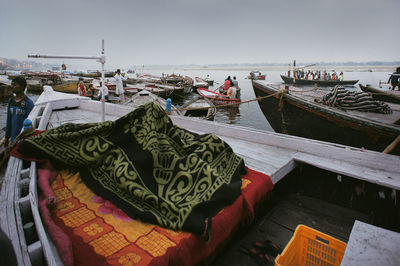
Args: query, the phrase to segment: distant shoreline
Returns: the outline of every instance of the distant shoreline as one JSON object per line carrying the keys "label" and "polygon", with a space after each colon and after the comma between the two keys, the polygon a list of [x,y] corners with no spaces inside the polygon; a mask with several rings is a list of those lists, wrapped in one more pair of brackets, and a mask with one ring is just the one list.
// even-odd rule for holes
{"label": "distant shoreline", "polygon": [[[394,72],[397,66],[393,65],[389,65],[385,66],[381,65],[353,65],[355,66],[347,65],[325,65],[321,66],[316,66],[305,68],[308,70],[324,70],[331,71],[336,70],[334,71],[355,72]],[[183,67],[184,70],[195,70],[228,71],[250,71],[254,70],[265,71],[288,71],[288,66],[229,66],[225,66],[223,67]]]}

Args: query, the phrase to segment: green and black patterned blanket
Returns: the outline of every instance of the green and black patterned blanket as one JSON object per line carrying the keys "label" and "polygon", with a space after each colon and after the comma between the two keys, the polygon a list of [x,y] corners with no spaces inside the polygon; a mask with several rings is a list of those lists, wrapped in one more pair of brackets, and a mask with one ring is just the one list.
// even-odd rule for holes
{"label": "green and black patterned blanket", "polygon": [[160,106],[152,102],[140,107],[116,121],[109,121],[101,123],[77,124],[66,124],[30,138],[23,142],[18,151],[26,156],[38,159],[50,159],[57,167],[78,169],[85,184],[97,194],[110,201],[127,213],[130,217],[176,230],[182,230],[204,235],[210,218],[217,214],[222,208],[232,203],[241,194],[241,176],[245,171],[243,159],[234,154],[230,146],[213,134],[199,135],[175,126]]}

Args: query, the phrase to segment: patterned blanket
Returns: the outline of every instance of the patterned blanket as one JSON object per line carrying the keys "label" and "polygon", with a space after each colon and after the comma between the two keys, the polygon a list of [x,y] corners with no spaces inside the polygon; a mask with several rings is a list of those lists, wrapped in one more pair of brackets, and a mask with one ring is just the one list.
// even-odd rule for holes
{"label": "patterned blanket", "polygon": [[383,102],[377,101],[372,98],[369,94],[364,92],[350,91],[346,90],[343,86],[336,85],[330,92],[323,96],[322,103],[331,106],[336,107],[347,110],[355,110],[367,112],[376,112],[381,113],[388,114],[392,113],[390,106]]}
{"label": "patterned blanket", "polygon": [[241,174],[245,172],[243,159],[234,154],[230,146],[213,134],[199,135],[175,126],[161,107],[153,102],[140,107],[118,120],[88,124],[66,124],[28,139],[20,145],[18,151],[25,156],[40,159],[49,159],[58,168],[72,168],[80,172],[80,176],[85,184],[98,196],[116,206],[130,217],[171,229],[192,232],[199,235],[205,235],[210,230],[208,221],[224,207],[234,202],[241,192]]}
{"label": "patterned blanket", "polygon": [[[242,181],[241,194],[233,203],[222,210],[212,219],[211,237],[209,242],[204,242],[202,238],[195,234],[167,229],[162,227],[132,219],[116,206],[109,201],[95,194],[83,183],[79,173],[67,170],[55,171],[50,168],[39,169],[40,205],[41,215],[65,265],[192,265],[211,262],[216,253],[221,251],[221,246],[228,241],[234,232],[242,225],[246,225],[254,219],[254,206],[266,197],[273,186],[271,179],[267,176],[254,170],[248,169],[246,174],[241,177]],[[56,198],[56,205],[49,211],[49,201],[49,199]]]}

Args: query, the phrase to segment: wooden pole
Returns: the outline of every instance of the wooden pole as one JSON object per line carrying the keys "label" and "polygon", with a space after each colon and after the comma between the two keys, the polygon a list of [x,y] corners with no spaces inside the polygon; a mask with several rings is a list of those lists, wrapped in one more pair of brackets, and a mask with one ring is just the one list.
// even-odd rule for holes
{"label": "wooden pole", "polygon": [[296,62],[294,59],[293,66],[293,85],[295,85],[296,81],[295,72],[296,66]]}
{"label": "wooden pole", "polygon": [[394,149],[395,149],[398,144],[400,141],[400,134],[392,143],[387,146],[383,152],[384,153],[389,153]]}

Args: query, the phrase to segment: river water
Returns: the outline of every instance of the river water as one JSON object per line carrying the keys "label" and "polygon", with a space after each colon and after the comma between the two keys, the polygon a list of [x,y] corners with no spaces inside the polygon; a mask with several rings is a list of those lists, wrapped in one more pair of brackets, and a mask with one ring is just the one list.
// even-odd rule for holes
{"label": "river water", "polygon": [[[246,78],[249,74],[248,70],[233,71],[221,70],[205,70],[168,69],[164,70],[149,70],[144,72],[158,76],[165,74],[170,74],[174,73],[192,77],[200,77],[205,78],[208,74],[214,81],[214,87],[210,87],[209,90],[214,90],[223,83],[227,76],[236,76],[241,88],[242,101],[250,100],[256,98],[250,80]],[[261,111],[257,102],[254,101],[249,103],[241,104],[239,108],[239,114],[229,108],[225,109],[217,109],[217,113],[215,117],[215,121],[249,127],[262,130],[273,131],[271,127]],[[377,87],[379,81],[387,81],[388,77],[388,72],[344,72],[344,79],[359,79],[359,83],[364,84],[370,84],[374,87]],[[267,71],[263,74],[267,74],[266,81],[268,82],[281,84],[283,86],[280,75],[285,73],[282,71]],[[6,123],[7,105],[7,98],[0,101],[0,128],[4,128]],[[186,101],[194,97],[194,95],[189,95],[173,103],[174,105],[180,106]],[[28,91],[28,96],[32,98],[35,102],[39,95],[37,94],[33,94]],[[351,90],[359,90],[358,84],[355,87],[346,87]]]}

